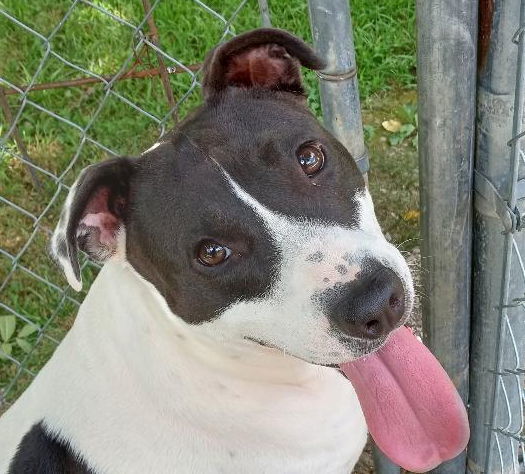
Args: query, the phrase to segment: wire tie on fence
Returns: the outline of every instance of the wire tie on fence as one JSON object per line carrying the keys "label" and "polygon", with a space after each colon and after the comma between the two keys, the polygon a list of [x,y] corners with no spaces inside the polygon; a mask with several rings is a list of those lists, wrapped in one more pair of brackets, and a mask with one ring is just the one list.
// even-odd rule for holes
{"label": "wire tie on fence", "polygon": [[520,232],[523,228],[524,224],[525,216],[522,216],[521,212],[517,206],[515,206],[513,210],[513,212],[515,216],[515,230]]}
{"label": "wire tie on fence", "polygon": [[504,229],[504,233],[512,233],[517,230],[521,230],[521,216],[518,217],[519,211],[510,208],[508,201],[503,198],[489,178],[475,168],[474,173],[474,188],[476,198],[474,204],[477,211],[484,215],[492,217],[496,217],[500,219]]}
{"label": "wire tie on fence", "polygon": [[519,302],[516,302],[516,300],[513,300],[514,303],[510,304],[503,305],[499,305],[494,309],[510,309],[519,307],[523,303]]}
{"label": "wire tie on fence", "polygon": [[519,140],[524,136],[525,136],[525,131],[523,131],[521,132],[509,140],[507,143],[508,146],[512,146],[513,144]]}
{"label": "wire tie on fence", "polygon": [[508,375],[507,373],[492,369],[487,369],[487,372],[491,373],[495,375],[501,376]]}
{"label": "wire tie on fence", "polygon": [[491,428],[492,431],[496,432],[508,437],[512,438],[521,443],[525,442],[525,436],[521,436],[517,433],[508,430],[500,427],[498,428]]}
{"label": "wire tie on fence", "polygon": [[176,66],[167,66],[165,69],[168,74],[173,74],[178,72],[180,68]]}
{"label": "wire tie on fence", "polygon": [[369,158],[368,151],[366,148],[364,152],[360,157],[354,159],[354,160],[358,167],[361,173],[364,174],[368,172],[370,168]]}
{"label": "wire tie on fence", "polygon": [[517,368],[515,369],[504,369],[504,373],[505,372],[511,375],[520,375],[525,374],[525,370],[522,368]]}
{"label": "wire tie on fence", "polygon": [[524,33],[525,29],[525,25],[521,26],[520,26],[518,30],[515,33],[512,38],[512,42],[518,45],[521,38],[521,35]]}
{"label": "wire tie on fence", "polygon": [[503,369],[503,371],[499,371],[491,369],[488,370],[488,372],[492,373],[492,374],[500,376],[517,375],[525,375],[525,369],[523,368],[518,368],[514,369]]}
{"label": "wire tie on fence", "polygon": [[333,82],[338,82],[347,80],[352,78],[356,76],[357,72],[357,68],[354,67],[347,71],[339,74],[324,73],[320,71],[315,71],[316,75],[322,80]]}

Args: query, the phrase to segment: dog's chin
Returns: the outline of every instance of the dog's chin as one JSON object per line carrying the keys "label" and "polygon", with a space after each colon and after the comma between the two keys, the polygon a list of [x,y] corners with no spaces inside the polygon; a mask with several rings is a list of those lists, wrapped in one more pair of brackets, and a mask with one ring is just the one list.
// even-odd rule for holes
{"label": "dog's chin", "polygon": [[326,353],[318,352],[314,353],[298,354],[292,351],[278,347],[261,339],[245,336],[245,340],[258,345],[266,350],[275,351],[288,356],[294,357],[310,364],[335,368],[344,363],[361,358],[373,353],[382,347],[388,338],[388,336],[374,340],[351,338],[338,334],[337,339],[339,346],[343,345],[343,350]]}

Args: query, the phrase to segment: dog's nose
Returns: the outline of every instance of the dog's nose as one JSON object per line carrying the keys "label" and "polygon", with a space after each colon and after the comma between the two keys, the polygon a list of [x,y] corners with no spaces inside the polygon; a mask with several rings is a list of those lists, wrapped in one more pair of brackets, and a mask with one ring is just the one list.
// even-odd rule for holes
{"label": "dog's nose", "polygon": [[337,292],[329,306],[329,316],[335,326],[345,334],[353,337],[369,339],[376,339],[384,336],[397,327],[405,312],[404,285],[395,272],[376,261],[368,262],[364,269],[357,275],[356,279],[343,285]]}

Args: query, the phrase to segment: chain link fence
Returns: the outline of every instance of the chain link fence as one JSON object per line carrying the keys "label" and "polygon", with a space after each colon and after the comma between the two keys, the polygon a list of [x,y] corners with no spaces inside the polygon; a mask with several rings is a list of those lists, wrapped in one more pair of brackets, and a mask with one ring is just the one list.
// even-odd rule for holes
{"label": "chain link fence", "polygon": [[524,425],[525,421],[524,413],[525,397],[524,393],[525,371],[525,262],[525,196],[525,146],[523,142],[525,117],[524,112],[525,88],[525,7],[522,2],[519,25],[507,47],[516,64],[512,126],[512,137],[506,142],[510,152],[506,161],[508,168],[508,181],[499,184],[499,203],[506,206],[505,212],[500,214],[504,226],[503,237],[503,261],[500,303],[496,306],[499,322],[496,344],[495,367],[490,371],[494,379],[494,385],[487,424],[488,432],[487,450],[484,465],[484,472],[491,472],[520,474],[525,472],[523,461],[523,449],[525,441]]}
{"label": "chain link fence", "polygon": [[512,132],[512,137],[507,143],[509,149],[510,181],[505,201],[507,205],[508,221],[505,227],[504,245],[505,245],[503,277],[499,309],[500,323],[497,345],[496,364],[493,374],[495,378],[494,396],[489,424],[490,433],[484,472],[511,472],[517,474],[525,472],[523,457],[525,438],[525,418],[524,414],[525,400],[525,237],[525,156],[524,130],[525,118],[524,110],[525,92],[525,6],[522,1],[519,27],[512,38],[511,51],[516,57],[516,77]]}
{"label": "chain link fence", "polygon": [[511,151],[509,161],[511,166],[510,181],[510,188],[507,195],[508,226],[505,230],[504,244],[505,248],[501,292],[501,302],[498,306],[500,322],[497,338],[496,359],[495,369],[491,371],[495,379],[495,384],[488,428],[490,432],[484,472],[511,472],[515,474],[521,474],[525,472],[523,461],[523,449],[525,441],[525,419],[524,415],[525,397],[525,237],[521,232],[525,229],[525,147],[521,139],[523,135],[525,88],[525,42],[524,38],[525,18],[522,12],[522,25],[513,37],[513,41],[518,47],[518,65],[517,69],[513,124],[513,136],[507,143]]}
{"label": "chain link fence", "polygon": [[[83,167],[106,157],[140,153],[175,123],[185,112],[199,101],[199,62],[190,62],[185,48],[193,48],[193,54],[202,60],[206,50],[234,35],[236,28],[243,30],[259,26],[259,5],[252,1],[240,0],[233,6],[220,8],[220,1],[213,8],[199,0],[175,2],[183,12],[175,15],[173,25],[156,23],[155,12],[170,6],[159,1],[115,2],[73,0],[65,7],[40,13],[38,3],[27,12],[16,11],[16,1],[11,9],[0,8],[0,30],[6,43],[15,39],[19,42],[12,58],[7,57],[0,72],[0,106],[2,113],[0,147],[0,219],[2,223],[0,253],[0,412],[15,400],[50,356],[71,324],[85,293],[77,294],[69,289],[48,256],[48,242],[70,185]],[[103,35],[116,46],[107,57],[100,57],[101,51],[86,49],[94,35]],[[81,269],[88,288],[99,268],[84,258]],[[196,32],[186,27],[183,38],[177,31],[176,19],[194,23]],[[265,23],[270,22],[265,1],[260,1]],[[32,61],[17,57],[17,53],[33,57]],[[207,41],[196,42],[199,35]]]}
{"label": "chain link fence", "polygon": [[470,368],[470,414],[472,434],[468,455],[468,471],[472,473],[521,474],[525,471],[523,460],[524,433],[525,331],[525,182],[524,106],[525,94],[525,3],[518,1],[496,2],[493,9],[480,9],[480,66],[478,90],[477,146],[474,173],[475,206],[473,262],[473,299]]}

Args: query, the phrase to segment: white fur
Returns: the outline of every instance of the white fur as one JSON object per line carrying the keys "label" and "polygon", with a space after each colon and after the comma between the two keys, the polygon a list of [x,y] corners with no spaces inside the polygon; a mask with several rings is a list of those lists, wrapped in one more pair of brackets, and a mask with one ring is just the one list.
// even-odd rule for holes
{"label": "white fur", "polygon": [[[227,173],[223,171],[236,195],[260,216],[279,251],[282,261],[276,283],[269,294],[261,298],[233,303],[218,318],[200,325],[199,329],[215,338],[219,337],[226,341],[249,337],[274,346],[285,352],[310,362],[325,364],[337,364],[357,358],[377,347],[377,343],[349,337],[343,344],[314,298],[321,292],[337,284],[351,281],[359,271],[364,258],[373,257],[395,272],[405,284],[407,316],[410,312],[413,298],[413,286],[408,266],[398,250],[386,241],[376,220],[371,198],[367,189],[355,197],[355,203],[359,211],[358,224],[353,228],[302,219],[298,220],[273,212],[261,204],[238,185]],[[317,252],[324,254],[321,262],[309,261],[308,256]],[[337,269],[342,264],[346,269],[346,274],[338,274]]]}
{"label": "white fur", "polygon": [[[384,239],[374,216],[372,203],[367,190],[354,198],[360,216],[354,229],[329,223],[293,219],[274,212],[262,205],[226,175],[233,192],[262,219],[283,259],[272,292],[256,300],[234,303],[213,320],[194,327],[172,313],[154,286],[144,280],[127,264],[122,250],[104,266],[81,307],[75,325],[27,391],[0,420],[0,473],[5,473],[21,439],[33,424],[43,420],[46,426],[83,453],[87,462],[99,473],[259,473],[350,473],[366,441],[365,421],[352,385],[334,369],[303,362],[340,363],[362,355],[367,348],[354,339],[343,345],[335,335],[314,296],[329,287],[355,279],[364,257],[373,256],[395,271],[405,283],[408,310],[412,299],[412,287],[407,265],[397,250]],[[63,236],[72,197],[67,202],[53,245]],[[246,335],[276,346],[279,350],[262,347],[245,339]],[[307,258],[319,250],[324,255],[321,261]],[[119,247],[124,250],[125,232],[119,233]],[[336,270],[340,264],[346,266],[346,273]],[[69,275],[70,284],[81,283]],[[62,261],[67,275],[68,264]]]}
{"label": "white fur", "polygon": [[143,281],[127,263],[110,261],[105,265],[81,307],[75,325],[30,387],[0,420],[0,472],[5,473],[19,441],[33,424],[42,420],[50,427],[61,427],[57,434],[71,441],[73,449],[80,446],[89,463],[97,472],[110,474],[251,472],[262,473],[350,472],[364,445],[366,437],[365,423],[353,388],[336,370],[312,365],[251,343],[217,344],[170,312],[165,302],[152,285]]}

